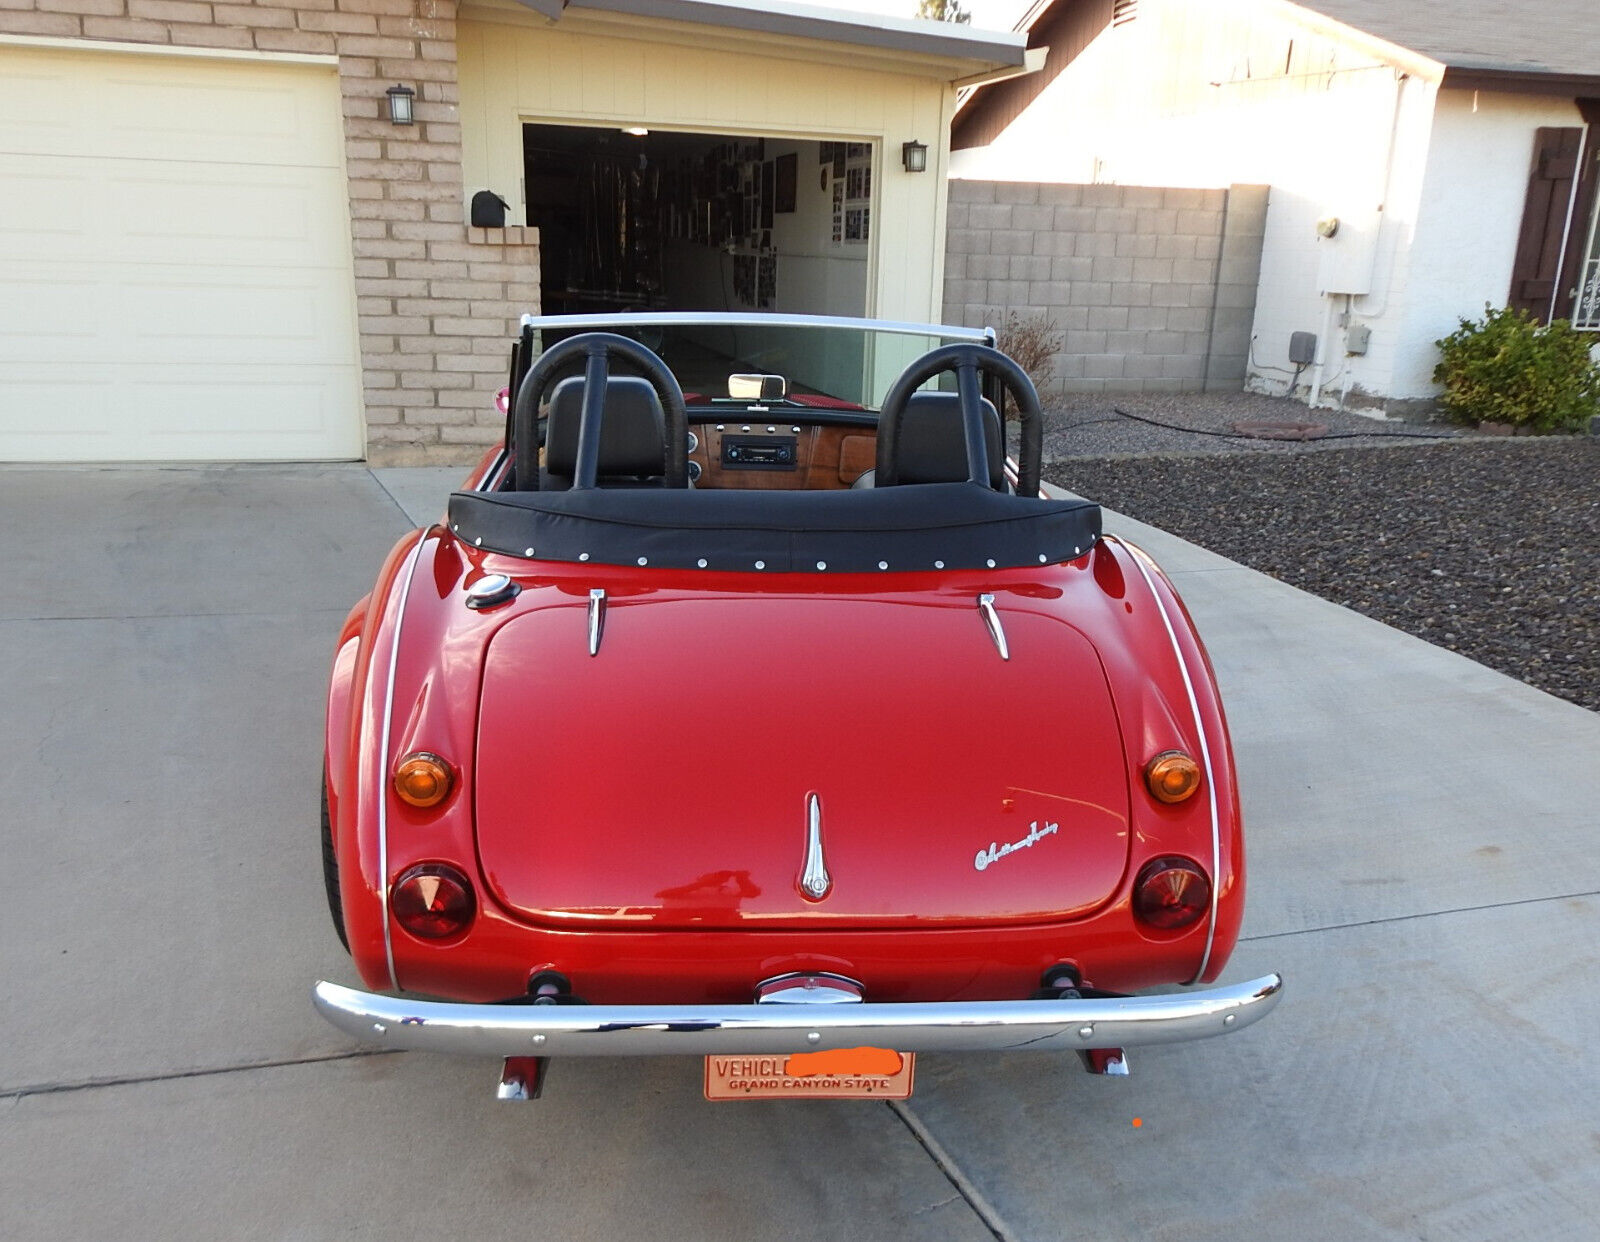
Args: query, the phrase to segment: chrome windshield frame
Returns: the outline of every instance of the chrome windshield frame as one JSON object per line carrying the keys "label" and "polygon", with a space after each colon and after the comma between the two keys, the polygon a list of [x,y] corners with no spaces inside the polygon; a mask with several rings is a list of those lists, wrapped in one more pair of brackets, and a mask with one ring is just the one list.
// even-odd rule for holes
{"label": "chrome windshield frame", "polygon": [[638,312],[539,316],[524,313],[520,321],[520,329],[580,329],[597,330],[646,327],[742,327],[773,328],[796,327],[851,329],[898,335],[917,335],[938,337],[958,342],[981,344],[993,348],[997,339],[995,329],[882,320],[866,318],[783,313],[689,311],[642,311]]}

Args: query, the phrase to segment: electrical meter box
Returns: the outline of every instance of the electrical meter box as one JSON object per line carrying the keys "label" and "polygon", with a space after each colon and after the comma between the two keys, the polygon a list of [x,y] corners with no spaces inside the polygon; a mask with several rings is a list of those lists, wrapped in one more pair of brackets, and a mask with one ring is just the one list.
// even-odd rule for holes
{"label": "electrical meter box", "polygon": [[1370,293],[1379,213],[1371,211],[1357,211],[1338,216],[1338,226],[1331,236],[1318,236],[1317,243],[1319,292],[1324,295],[1365,295]]}

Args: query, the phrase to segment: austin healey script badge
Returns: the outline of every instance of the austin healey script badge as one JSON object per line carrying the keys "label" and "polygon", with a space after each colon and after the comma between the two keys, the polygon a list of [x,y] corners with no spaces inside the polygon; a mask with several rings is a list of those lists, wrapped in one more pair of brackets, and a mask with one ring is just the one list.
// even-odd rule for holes
{"label": "austin healey script badge", "polygon": [[1038,820],[1030,823],[1030,832],[1023,839],[1001,845],[992,842],[986,849],[979,849],[974,860],[974,869],[981,872],[999,859],[1024,848],[1030,847],[1046,836],[1058,833],[1059,825],[1055,822],[1046,822],[1042,828]]}

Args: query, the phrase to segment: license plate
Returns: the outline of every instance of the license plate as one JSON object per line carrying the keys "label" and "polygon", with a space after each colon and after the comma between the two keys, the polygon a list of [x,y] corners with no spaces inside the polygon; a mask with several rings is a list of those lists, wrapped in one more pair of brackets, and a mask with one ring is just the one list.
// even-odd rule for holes
{"label": "license plate", "polygon": [[795,1098],[871,1098],[904,1099],[912,1094],[915,1054],[865,1047],[781,1055],[714,1055],[705,1057],[705,1095],[708,1100]]}

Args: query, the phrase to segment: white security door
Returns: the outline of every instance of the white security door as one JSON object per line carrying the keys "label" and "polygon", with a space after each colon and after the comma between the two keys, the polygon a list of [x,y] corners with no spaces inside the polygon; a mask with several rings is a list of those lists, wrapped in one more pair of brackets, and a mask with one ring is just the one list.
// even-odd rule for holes
{"label": "white security door", "polygon": [[339,86],[333,67],[167,55],[0,46],[0,461],[258,460],[360,458],[365,448]]}

